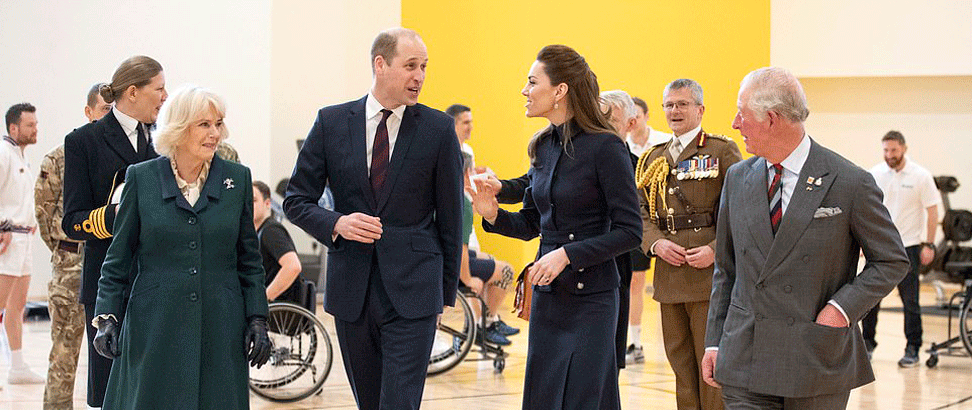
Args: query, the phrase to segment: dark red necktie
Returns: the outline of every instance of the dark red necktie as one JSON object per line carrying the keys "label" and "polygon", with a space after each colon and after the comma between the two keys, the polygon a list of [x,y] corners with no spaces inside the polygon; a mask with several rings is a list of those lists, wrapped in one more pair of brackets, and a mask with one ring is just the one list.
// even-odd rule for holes
{"label": "dark red necktie", "polygon": [[382,117],[378,125],[372,151],[370,174],[370,179],[374,193],[377,194],[381,189],[385,181],[389,159],[389,142],[387,126],[387,119],[392,112],[383,108],[381,111]]}
{"label": "dark red necktie", "polygon": [[775,172],[773,178],[773,179],[768,191],[768,196],[770,207],[770,217],[773,233],[776,234],[782,218],[782,199],[781,180],[783,168],[781,164],[775,164],[771,166]]}

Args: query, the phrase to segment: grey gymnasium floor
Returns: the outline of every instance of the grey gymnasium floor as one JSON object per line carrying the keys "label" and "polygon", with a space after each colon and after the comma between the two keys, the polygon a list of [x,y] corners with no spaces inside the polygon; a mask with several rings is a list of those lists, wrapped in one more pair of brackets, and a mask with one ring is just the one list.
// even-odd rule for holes
{"label": "grey gymnasium floor", "polygon": [[[872,362],[878,381],[852,392],[848,409],[972,409],[972,359],[965,357],[943,357],[936,368],[930,369],[924,366],[901,370],[896,364],[902,353],[905,342],[902,332],[902,314],[892,311],[882,311],[878,329],[879,346]],[[517,409],[520,404],[527,342],[526,323],[506,315],[508,323],[523,328],[521,335],[513,336],[505,371],[501,374],[494,374],[491,361],[465,362],[446,373],[428,379],[424,396],[423,409],[464,410],[486,409],[490,410]],[[645,363],[631,366],[621,372],[620,381],[623,407],[630,409],[675,409],[674,379],[663,350],[657,304],[647,297],[642,334],[646,359]],[[336,350],[334,366],[327,380],[322,394],[291,404],[276,404],[251,395],[251,408],[256,409],[354,409],[354,404],[339,356]],[[12,409],[23,410],[42,408],[43,385],[9,385],[5,383],[10,360],[0,357],[0,379],[4,383],[0,392],[0,410]],[[25,357],[34,370],[45,373],[50,346],[50,325],[47,320],[25,324]],[[946,318],[942,316],[924,315],[926,349],[929,341],[943,341],[946,333]],[[75,409],[84,409],[86,353],[82,350],[78,379],[75,386]],[[930,286],[922,284],[922,305],[934,305],[935,295]],[[893,292],[883,303],[888,307],[901,306],[897,293]],[[333,323],[328,315],[317,313],[333,333]],[[948,292],[955,292],[957,285],[949,285]],[[928,356],[923,351],[922,362]]]}

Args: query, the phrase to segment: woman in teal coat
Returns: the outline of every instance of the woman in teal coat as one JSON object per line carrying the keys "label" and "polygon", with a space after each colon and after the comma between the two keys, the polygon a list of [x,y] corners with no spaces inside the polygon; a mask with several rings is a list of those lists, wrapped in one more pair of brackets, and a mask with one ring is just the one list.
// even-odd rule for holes
{"label": "woman in teal coat", "polygon": [[[253,224],[251,177],[248,168],[214,156],[218,143],[227,136],[223,120],[225,109],[220,97],[205,89],[190,87],[175,92],[161,110],[155,147],[162,156],[128,167],[114,226],[114,236],[103,265],[96,306],[98,334],[94,343],[100,354],[114,358],[104,405],[104,409],[248,409],[248,359],[251,365],[263,365],[270,353],[265,320],[268,310],[262,265]],[[126,310],[124,303],[126,289],[131,291]]]}

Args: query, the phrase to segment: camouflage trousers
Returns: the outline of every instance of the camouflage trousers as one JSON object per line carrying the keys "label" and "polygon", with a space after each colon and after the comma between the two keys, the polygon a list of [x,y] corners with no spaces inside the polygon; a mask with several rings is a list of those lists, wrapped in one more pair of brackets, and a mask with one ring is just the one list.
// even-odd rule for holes
{"label": "camouflage trousers", "polygon": [[44,394],[44,410],[72,409],[75,378],[81,345],[84,341],[85,317],[84,308],[78,301],[78,293],[81,279],[83,252],[74,253],[56,249],[52,256],[53,269],[51,282],[49,284],[49,309],[51,320],[51,335],[53,344],[49,357],[49,366]]}

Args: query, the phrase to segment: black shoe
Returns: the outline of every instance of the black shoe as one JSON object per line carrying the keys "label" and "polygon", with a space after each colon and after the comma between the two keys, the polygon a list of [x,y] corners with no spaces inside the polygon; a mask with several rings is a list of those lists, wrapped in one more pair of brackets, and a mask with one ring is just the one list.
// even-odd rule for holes
{"label": "black shoe", "polygon": [[495,322],[496,329],[499,333],[505,336],[510,336],[518,334],[520,331],[520,329],[511,327],[507,324],[501,320]]}
{"label": "black shoe", "polygon": [[906,347],[904,356],[898,361],[899,367],[908,368],[914,367],[918,365],[920,361],[918,355],[918,346],[910,346],[910,345]]}

